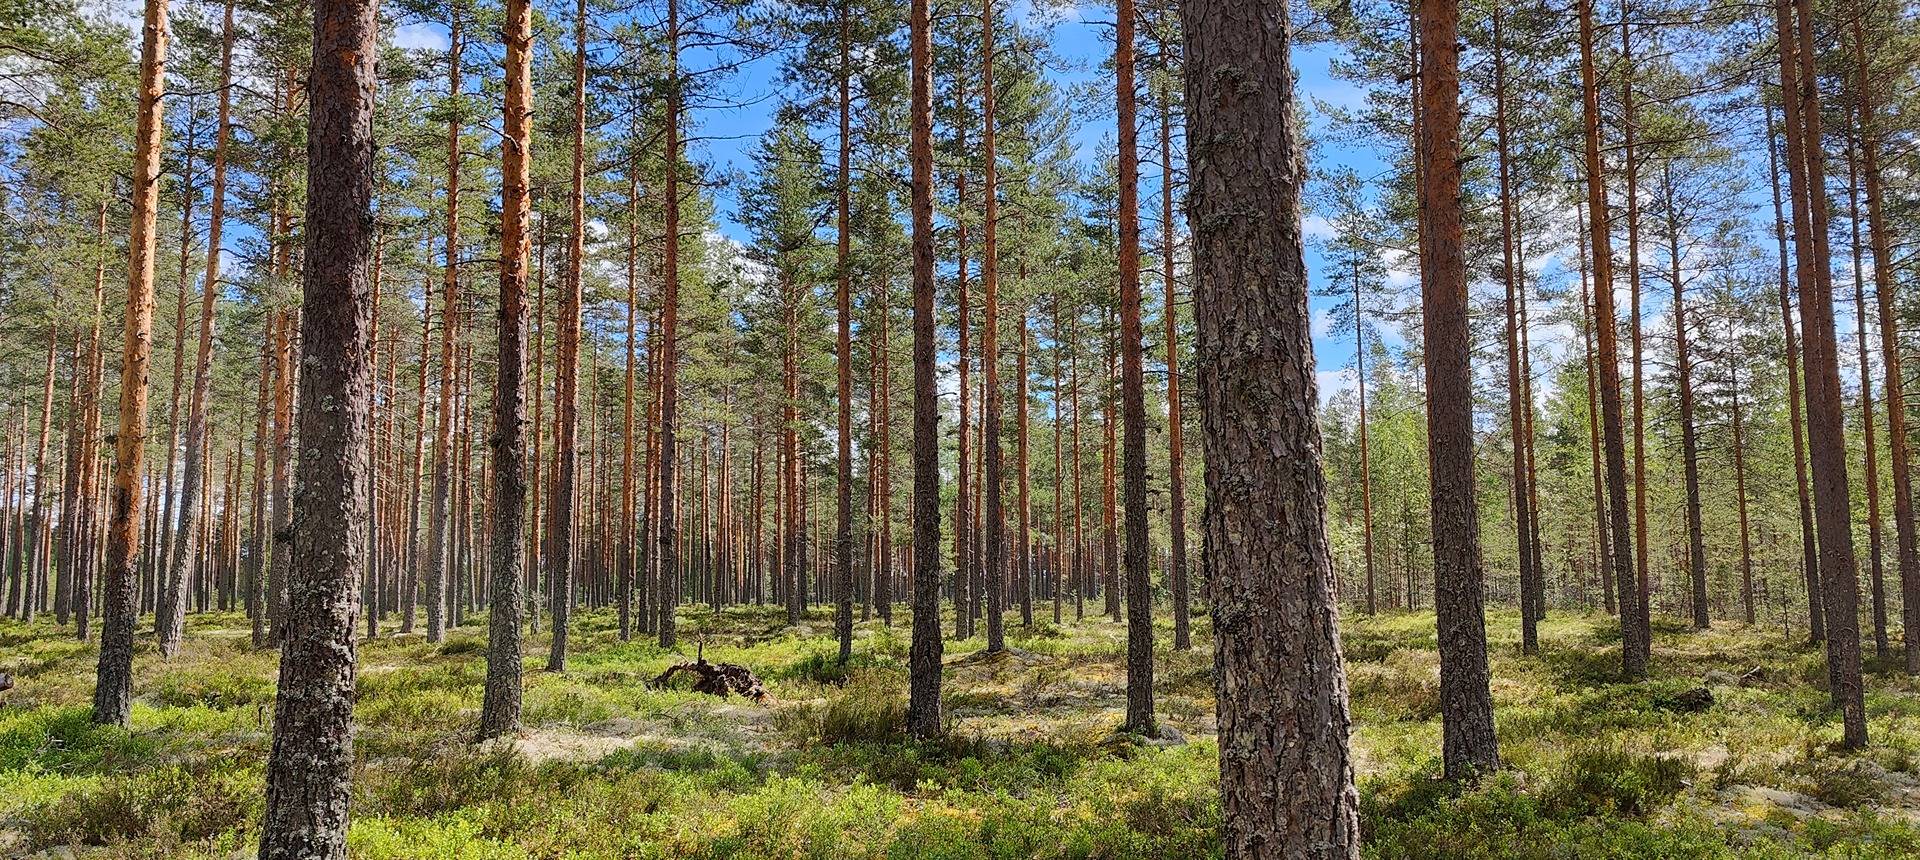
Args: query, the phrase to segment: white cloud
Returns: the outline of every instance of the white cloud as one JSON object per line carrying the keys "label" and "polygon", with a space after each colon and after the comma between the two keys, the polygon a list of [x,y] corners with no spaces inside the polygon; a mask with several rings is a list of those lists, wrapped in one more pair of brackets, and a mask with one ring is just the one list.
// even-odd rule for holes
{"label": "white cloud", "polygon": [[438,25],[422,22],[403,24],[396,28],[393,34],[393,43],[398,47],[408,50],[422,50],[445,51],[450,44],[447,35]]}
{"label": "white cloud", "polygon": [[1316,384],[1319,403],[1324,407],[1342,390],[1348,387],[1347,372],[1343,369],[1322,369],[1316,371]]}

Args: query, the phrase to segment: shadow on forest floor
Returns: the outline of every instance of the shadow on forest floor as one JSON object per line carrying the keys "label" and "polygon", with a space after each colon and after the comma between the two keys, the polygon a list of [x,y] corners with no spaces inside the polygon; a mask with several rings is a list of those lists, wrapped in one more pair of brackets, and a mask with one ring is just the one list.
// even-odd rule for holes
{"label": "shadow on forest floor", "polygon": [[[389,635],[361,645],[352,843],[355,858],[876,857],[1208,857],[1218,853],[1213,667],[1203,618],[1193,652],[1157,654],[1156,707],[1171,733],[1148,744],[1114,735],[1125,708],[1124,626],[1100,618],[1008,630],[1015,654],[982,656],[982,639],[946,642],[946,740],[920,744],[903,738],[908,618],[859,624],[853,661],[835,660],[825,609],[789,628],[780,609],[684,610],[681,649],[669,652],[644,639],[620,642],[611,614],[592,611],[577,619],[568,673],[527,672],[525,731],[510,743],[471,744],[484,673],[484,630],[463,626],[436,646],[415,635]],[[1516,616],[1498,611],[1489,616],[1497,723],[1507,768],[1465,788],[1438,781],[1439,691],[1431,613],[1350,616],[1343,623],[1354,722],[1353,751],[1370,858],[1920,856],[1920,685],[1895,671],[1869,675],[1870,750],[1837,752],[1838,715],[1828,706],[1821,653],[1758,628],[1658,629],[1651,678],[1621,683],[1617,628],[1601,616],[1556,615],[1543,624],[1541,657],[1520,655]],[[88,725],[94,651],[46,624],[0,623],[0,668],[19,684],[0,716],[0,857],[249,857],[261,799],[277,654],[251,649],[239,615],[195,616],[182,655],[164,662],[141,640],[131,732]],[[697,650],[756,670],[775,699],[769,707],[648,685],[665,666]],[[546,636],[531,634],[527,652],[544,652]]]}

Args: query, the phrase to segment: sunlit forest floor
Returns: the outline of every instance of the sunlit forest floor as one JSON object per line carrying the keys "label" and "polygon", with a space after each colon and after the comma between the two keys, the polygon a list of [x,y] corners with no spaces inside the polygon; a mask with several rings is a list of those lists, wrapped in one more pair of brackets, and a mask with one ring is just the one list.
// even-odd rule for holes
{"label": "sunlit forest floor", "polygon": [[[1219,814],[1209,638],[1202,619],[1195,652],[1159,655],[1156,697],[1160,714],[1185,740],[1145,744],[1113,733],[1124,708],[1123,626],[1100,619],[1008,629],[1014,653],[981,659],[982,639],[946,643],[950,740],[918,745],[899,737],[906,684],[905,612],[890,629],[862,623],[852,666],[836,667],[826,609],[791,629],[778,609],[684,610],[681,653],[618,639],[607,612],[579,618],[567,674],[527,673],[525,735],[514,745],[472,746],[484,670],[484,630],[464,626],[438,646],[399,636],[362,645],[351,846],[355,858],[1190,858],[1216,855]],[[1920,685],[1887,667],[1869,674],[1872,749],[1858,756],[1834,752],[1839,717],[1828,708],[1820,653],[1773,631],[1735,626],[1698,635],[1674,624],[1658,631],[1652,680],[1619,684],[1617,630],[1606,618],[1559,615],[1543,626],[1543,657],[1519,654],[1517,615],[1490,617],[1498,727],[1508,769],[1464,790],[1438,781],[1438,668],[1430,613],[1344,619],[1366,853],[1378,858],[1826,857],[1920,857]],[[0,857],[249,857],[262,799],[276,653],[250,650],[242,616],[196,616],[181,657],[165,663],[148,649],[138,655],[132,732],[88,726],[94,652],[42,623],[0,625],[0,667],[18,680],[0,715]],[[700,642],[708,659],[741,662],[761,674],[777,701],[767,707],[647,685],[667,664],[691,658]],[[547,650],[545,635],[531,636],[529,667]],[[1705,686],[1714,700],[1703,709],[1689,691]]]}

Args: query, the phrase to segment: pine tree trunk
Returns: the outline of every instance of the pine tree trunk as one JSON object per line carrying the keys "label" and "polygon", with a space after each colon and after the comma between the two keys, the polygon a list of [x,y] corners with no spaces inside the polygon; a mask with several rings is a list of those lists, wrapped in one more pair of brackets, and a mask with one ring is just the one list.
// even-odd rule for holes
{"label": "pine tree trunk", "polygon": [[550,584],[552,628],[547,672],[565,671],[570,612],[574,598],[576,524],[575,518],[578,428],[577,410],[581,324],[582,284],[585,261],[585,115],[587,0],[577,0],[575,11],[575,37],[572,159],[571,163],[569,256],[559,312],[554,414],[555,460],[551,498],[543,537],[548,541],[546,568]]}
{"label": "pine tree trunk", "polygon": [[1146,438],[1139,245],[1138,155],[1134,70],[1134,0],[1118,0],[1115,57],[1119,187],[1117,220],[1121,353],[1121,417],[1123,428],[1124,566],[1128,635],[1127,662],[1127,728],[1142,733],[1154,732],[1153,693],[1153,635],[1148,533]]}
{"label": "pine tree trunk", "polygon": [[1192,0],[1182,5],[1190,150],[1197,378],[1204,447],[1203,567],[1210,590],[1216,643],[1215,680],[1219,715],[1223,853],[1229,858],[1358,858],[1360,835],[1348,733],[1351,728],[1335,601],[1310,336],[1299,195],[1305,179],[1290,67],[1286,5],[1268,0]]}
{"label": "pine tree trunk", "polygon": [[1806,460],[1800,361],[1801,350],[1796,332],[1790,295],[1792,289],[1788,239],[1788,228],[1779,180],[1779,156],[1771,104],[1765,107],[1768,129],[1769,173],[1774,213],[1778,263],[1778,295],[1784,334],[1784,347],[1787,369],[1789,420],[1792,432],[1804,580],[1808,597],[1810,642],[1818,643],[1825,639],[1824,614],[1820,597],[1818,548],[1815,531]]}
{"label": "pine tree trunk", "polygon": [[[200,483],[205,466],[202,450],[208,439],[208,400],[211,389],[211,368],[216,301],[219,285],[221,248],[225,210],[226,160],[231,131],[230,83],[234,42],[233,1],[227,0],[223,13],[221,79],[212,181],[207,254],[202,292],[194,375],[188,410],[182,487],[193,488]],[[176,553],[168,559],[161,608],[168,612],[158,624],[157,638],[162,655],[171,656],[177,652],[184,623],[185,602],[182,593],[186,577],[185,553]],[[182,500],[175,543],[183,546],[199,524],[199,495],[189,490]]]}
{"label": "pine tree trunk", "polygon": [[519,728],[522,697],[522,648],[520,626],[524,602],[522,537],[527,529],[528,443],[526,360],[529,321],[526,300],[528,273],[530,203],[529,192],[532,87],[531,72],[532,17],[530,0],[508,0],[502,25],[506,51],[502,159],[501,254],[496,348],[497,372],[489,443],[493,478],[493,523],[490,535],[489,644],[479,735],[482,740],[509,734]]}
{"label": "pine tree trunk", "polygon": [[[148,365],[151,352],[157,201],[164,128],[162,98],[165,85],[165,63],[169,34],[167,0],[147,0],[143,26],[138,107],[132,179],[128,280],[114,477],[103,583],[104,610],[92,718],[94,724],[127,726],[130,717],[134,628],[137,614],[135,568],[141,524],[142,466],[147,428]],[[76,590],[76,609],[84,619],[87,599]]]}
{"label": "pine tree trunk", "polygon": [[656,592],[659,606],[658,641],[662,648],[672,648],[676,641],[675,616],[679,598],[678,575],[680,559],[675,520],[677,509],[674,483],[678,386],[677,349],[680,223],[679,218],[680,194],[679,186],[681,87],[679,75],[679,48],[680,28],[678,0],[668,0],[668,83],[666,100],[664,210],[665,239],[662,272],[662,319],[659,358],[661,365],[661,383],[659,433],[659,559],[660,583]]}
{"label": "pine tree trunk", "polygon": [[906,719],[908,734],[917,739],[933,738],[944,732],[941,704],[942,647],[940,626],[938,396],[935,369],[936,331],[932,208],[933,159],[932,140],[930,0],[910,0],[910,66],[911,82],[909,146],[913,280],[914,489],[913,508],[912,632],[909,661],[909,705]]}
{"label": "pine tree trunk", "polygon": [[1597,353],[1592,363],[1598,365],[1608,515],[1606,528],[1618,608],[1621,618],[1623,675],[1634,679],[1645,677],[1647,651],[1639,644],[1640,628],[1631,619],[1637,613],[1633,550],[1626,527],[1631,521],[1628,509],[1624,423],[1614,302],[1610,220],[1601,157],[1599,93],[1594,58],[1593,0],[1581,0],[1580,15],[1587,227],[1591,251],[1594,316],[1593,324],[1597,332]]}
{"label": "pine tree trunk", "polygon": [[1910,456],[1898,322],[1894,306],[1895,294],[1892,229],[1884,213],[1884,193],[1880,163],[1881,137],[1877,107],[1879,94],[1870,74],[1861,20],[1857,18],[1851,24],[1858,94],[1856,105],[1861,136],[1861,170],[1864,181],[1870,244],[1873,256],[1890,463],[1893,485],[1896,550],[1902,600],[1903,628],[1910,632],[1903,637],[1906,672],[1920,674],[1920,539],[1916,539]]}
{"label": "pine tree trunk", "polygon": [[318,0],[314,7],[313,64],[307,79],[309,130],[301,347],[307,363],[300,376],[298,516],[290,539],[291,569],[259,855],[262,860],[344,860],[353,744],[357,596],[365,564],[367,499],[365,477],[373,362],[368,336],[373,314],[369,266],[375,229],[371,210],[375,157],[373,121],[379,7],[370,0]]}
{"label": "pine tree trunk", "polygon": [[1499,156],[1498,177],[1502,239],[1502,278],[1505,288],[1505,341],[1507,369],[1509,426],[1512,454],[1512,490],[1515,508],[1515,529],[1518,552],[1523,654],[1536,654],[1539,648],[1538,613],[1533,598],[1540,571],[1534,567],[1533,512],[1526,482],[1527,427],[1524,376],[1528,371],[1520,356],[1517,292],[1521,289],[1521,261],[1517,260],[1511,162],[1508,136],[1505,52],[1501,11],[1496,7],[1492,14],[1494,50],[1496,148]]}
{"label": "pine tree trunk", "polygon": [[1663,166],[1662,190],[1666,197],[1669,278],[1672,288],[1671,311],[1675,333],[1676,386],[1680,412],[1683,470],[1686,493],[1685,511],[1689,548],[1688,560],[1691,588],[1692,622],[1696,631],[1710,628],[1705,550],[1692,363],[1689,349],[1684,278],[1682,268],[1680,233],[1672,176],[1672,162],[1670,158]]}
{"label": "pine tree trunk", "polygon": [[1789,174],[1795,224],[1797,267],[1807,351],[1802,368],[1806,385],[1809,448],[1827,636],[1829,687],[1832,702],[1843,710],[1843,746],[1861,748],[1868,742],[1859,651],[1857,565],[1853,543],[1837,340],[1833,307],[1820,107],[1816,78],[1810,2],[1795,0],[1790,11],[1786,0],[1777,0],[1776,13],[1784,83]]}
{"label": "pine tree trunk", "polygon": [[1422,160],[1424,167],[1420,198],[1427,252],[1422,258],[1424,335],[1437,621],[1440,654],[1444,770],[1448,779],[1465,779],[1500,767],[1490,696],[1474,465],[1471,351],[1461,202],[1458,8],[1454,0],[1422,0],[1420,18],[1422,49]]}

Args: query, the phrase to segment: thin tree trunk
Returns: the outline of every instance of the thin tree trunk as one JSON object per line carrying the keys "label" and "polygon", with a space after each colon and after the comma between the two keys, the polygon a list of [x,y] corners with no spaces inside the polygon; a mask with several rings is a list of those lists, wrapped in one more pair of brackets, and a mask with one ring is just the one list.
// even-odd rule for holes
{"label": "thin tree trunk", "polygon": [[1594,61],[1593,0],[1581,0],[1580,17],[1587,224],[1591,252],[1594,313],[1598,352],[1592,362],[1598,365],[1608,514],[1607,527],[1618,607],[1621,616],[1623,675],[1637,679],[1645,676],[1647,651],[1639,642],[1641,628],[1631,620],[1636,613],[1634,557],[1627,526],[1630,522],[1627,495],[1626,460],[1616,318],[1614,303],[1610,220],[1601,157],[1599,96]]}
{"label": "thin tree trunk", "polygon": [[1859,650],[1857,568],[1853,542],[1837,345],[1833,308],[1820,108],[1815,67],[1810,2],[1777,0],[1776,17],[1781,53],[1789,176],[1794,208],[1797,266],[1807,353],[1802,367],[1806,388],[1810,461],[1827,632],[1829,687],[1832,702],[1843,710],[1844,747],[1863,748],[1867,740]]}
{"label": "thin tree trunk", "polygon": [[678,0],[667,0],[668,20],[668,83],[666,100],[664,210],[665,242],[662,272],[663,284],[660,356],[661,368],[659,475],[659,566],[660,570],[658,640],[662,648],[673,648],[676,638],[674,613],[679,600],[678,569],[680,560],[675,523],[676,502],[673,472],[676,464],[675,437],[678,404],[677,339],[679,273],[678,253],[680,240],[678,167],[680,152],[679,6]]}
{"label": "thin tree trunk", "polygon": [[[1502,278],[1505,288],[1505,340],[1507,369],[1509,426],[1512,452],[1512,492],[1514,497],[1516,542],[1518,549],[1523,654],[1538,654],[1538,612],[1533,600],[1540,571],[1534,567],[1533,511],[1526,483],[1526,456],[1527,436],[1523,375],[1528,372],[1520,356],[1517,292],[1524,287],[1520,284],[1520,261],[1516,259],[1512,169],[1508,137],[1505,51],[1501,11],[1496,7],[1492,13],[1494,52],[1496,146],[1499,154],[1498,177],[1502,243]],[[1360,312],[1356,295],[1356,315]]]}
{"label": "thin tree trunk", "polygon": [[[208,400],[211,388],[211,368],[216,300],[218,292],[226,190],[226,159],[231,131],[231,108],[230,87],[234,41],[233,2],[229,0],[224,5],[218,124],[214,154],[207,253],[201,299],[198,341],[186,432],[182,487],[197,487],[205,467],[202,451],[208,436]],[[177,652],[184,623],[185,552],[163,560],[168,565],[161,607],[168,611],[158,626],[157,637],[162,655],[171,656]],[[185,545],[199,523],[199,495],[189,490],[182,501],[175,544]]]}
{"label": "thin tree trunk", "polygon": [[1801,390],[1800,351],[1790,296],[1791,285],[1787,223],[1780,186],[1776,131],[1773,125],[1772,107],[1765,107],[1768,128],[1769,172],[1775,218],[1778,265],[1779,303],[1785,339],[1784,348],[1787,364],[1789,418],[1792,432],[1801,539],[1803,575],[1808,597],[1810,641],[1818,643],[1824,639],[1824,614],[1820,599],[1818,553],[1807,472]]}
{"label": "thin tree trunk", "polygon": [[913,510],[912,631],[909,662],[909,702],[906,720],[908,734],[917,739],[935,738],[944,731],[941,704],[941,652],[939,544],[938,393],[935,375],[935,284],[932,214],[933,158],[931,140],[931,28],[929,0],[910,0],[909,43],[911,84],[909,145],[913,281],[914,427],[913,446],[914,480]]}
{"label": "thin tree trunk", "polygon": [[571,163],[569,256],[560,305],[554,410],[555,461],[551,498],[544,535],[549,544],[546,561],[551,593],[552,628],[547,672],[565,671],[570,612],[574,598],[575,519],[578,422],[577,410],[583,273],[585,264],[585,115],[587,0],[577,0],[575,11],[575,37],[572,159]]}
{"label": "thin tree trunk", "polygon": [[1910,674],[1920,673],[1920,540],[1916,539],[1910,456],[1898,323],[1894,307],[1895,289],[1892,227],[1883,213],[1884,192],[1880,164],[1881,143],[1876,89],[1871,80],[1861,19],[1857,18],[1851,24],[1858,94],[1856,107],[1861,134],[1861,163],[1869,225],[1869,241],[1873,255],[1890,462],[1893,489],[1897,560],[1899,571],[1904,631],[1905,670]]}
{"label": "thin tree trunk", "polygon": [[489,443],[493,484],[493,522],[490,538],[489,646],[479,736],[484,739],[505,735],[518,730],[522,697],[522,652],[520,625],[524,600],[522,566],[526,557],[520,543],[527,527],[528,457],[526,359],[529,323],[526,302],[530,220],[531,64],[532,18],[529,0],[507,0],[503,22],[505,87],[503,108],[501,248],[496,350],[497,366]]}

